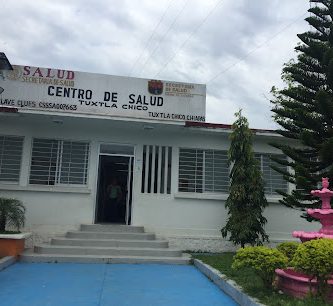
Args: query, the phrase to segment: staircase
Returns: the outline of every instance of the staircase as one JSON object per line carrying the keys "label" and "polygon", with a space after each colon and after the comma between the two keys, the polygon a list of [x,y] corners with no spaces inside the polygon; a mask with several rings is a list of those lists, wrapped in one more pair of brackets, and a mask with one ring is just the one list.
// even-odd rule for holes
{"label": "staircase", "polygon": [[88,224],[90,225],[81,225],[79,231],[70,231],[62,238],[52,238],[49,244],[36,245],[33,250],[26,250],[20,257],[20,261],[25,262],[50,262],[93,263],[149,263],[172,264],[189,264],[190,260],[190,256],[184,256],[180,250],[172,249],[168,248],[168,240],[155,240],[155,234],[144,232],[144,227],[140,226]]}

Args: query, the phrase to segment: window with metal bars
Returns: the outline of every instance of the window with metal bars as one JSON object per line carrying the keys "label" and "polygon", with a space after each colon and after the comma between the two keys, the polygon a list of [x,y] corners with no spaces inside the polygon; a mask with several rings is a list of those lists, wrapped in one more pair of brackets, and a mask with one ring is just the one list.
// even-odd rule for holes
{"label": "window with metal bars", "polygon": [[23,146],[24,137],[16,136],[10,136],[0,135],[0,182],[5,183],[19,183],[21,165]]}
{"label": "window with metal bars", "polygon": [[58,140],[48,139],[33,139],[32,155],[29,184],[48,185],[86,185],[87,183],[88,162],[89,152],[89,143],[85,142]]}
{"label": "window with metal bars", "polygon": [[273,161],[270,157],[273,156],[280,159],[286,159],[286,156],[282,155],[274,154],[265,154],[255,153],[255,157],[259,162],[260,168],[263,174],[263,178],[265,185],[265,195],[277,195],[276,190],[281,190],[287,193],[288,189],[288,184],[286,180],[284,180],[283,175],[271,168],[272,164],[282,170],[287,171],[287,166],[280,165]]}
{"label": "window with metal bars", "polygon": [[143,157],[142,176],[142,180],[141,193],[150,193],[171,194],[171,174],[172,152],[172,147],[163,146],[143,145]]}
{"label": "window with metal bars", "polygon": [[179,192],[211,193],[223,193],[228,192],[230,183],[229,178],[229,169],[227,151],[215,150],[189,149],[181,148],[179,152],[179,181],[178,188]]}

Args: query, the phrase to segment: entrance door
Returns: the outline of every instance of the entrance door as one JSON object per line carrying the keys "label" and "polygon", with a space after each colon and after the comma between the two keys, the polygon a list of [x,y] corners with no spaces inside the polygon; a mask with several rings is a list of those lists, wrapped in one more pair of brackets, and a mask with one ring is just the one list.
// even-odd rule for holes
{"label": "entrance door", "polygon": [[133,157],[129,156],[119,156],[105,155],[101,154],[99,158],[99,168],[98,181],[96,218],[95,223],[107,223],[130,224],[131,220],[132,191],[133,171]]}

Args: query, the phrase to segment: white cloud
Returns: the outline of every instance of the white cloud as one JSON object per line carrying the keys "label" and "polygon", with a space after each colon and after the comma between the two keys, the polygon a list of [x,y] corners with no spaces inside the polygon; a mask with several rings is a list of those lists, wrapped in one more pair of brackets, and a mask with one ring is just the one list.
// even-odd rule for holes
{"label": "white cloud", "polygon": [[[245,1],[222,0],[206,21],[198,27],[219,0],[200,1],[196,0],[166,0],[156,1],[150,0],[114,1],[98,0],[49,1],[37,0],[32,1],[12,0],[3,2],[0,12],[0,22],[1,34],[0,39],[1,51],[5,52],[13,64],[24,64],[127,76],[132,70],[132,76],[152,78],[159,72],[158,78],[179,81],[205,83],[222,71],[229,69],[207,85],[207,115],[208,121],[231,124],[234,119],[233,115],[239,108],[243,109],[253,128],[275,128],[270,117],[269,89],[274,85],[281,86],[280,75],[283,63],[295,56],[293,49],[298,41],[296,34],[310,29],[301,19],[284,29],[308,9],[307,0],[259,0]],[[148,40],[159,21],[160,23],[148,44]],[[283,33],[271,38],[283,29]]]}

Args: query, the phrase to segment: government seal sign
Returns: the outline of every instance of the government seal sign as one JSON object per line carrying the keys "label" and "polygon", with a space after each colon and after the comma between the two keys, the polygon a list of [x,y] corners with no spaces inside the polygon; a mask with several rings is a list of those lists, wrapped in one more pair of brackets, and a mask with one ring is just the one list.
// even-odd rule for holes
{"label": "government seal sign", "polygon": [[148,92],[151,94],[155,95],[159,95],[163,93],[163,82],[159,80],[151,80],[149,81],[148,82]]}

